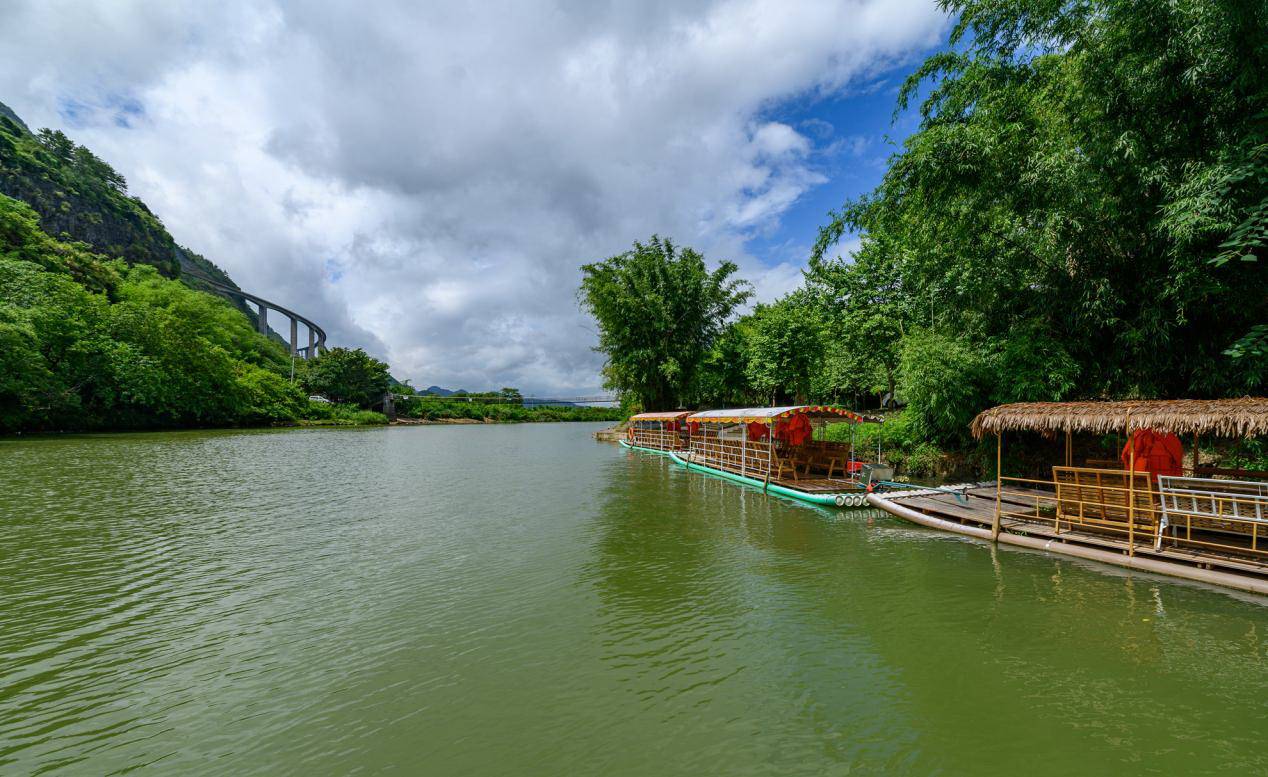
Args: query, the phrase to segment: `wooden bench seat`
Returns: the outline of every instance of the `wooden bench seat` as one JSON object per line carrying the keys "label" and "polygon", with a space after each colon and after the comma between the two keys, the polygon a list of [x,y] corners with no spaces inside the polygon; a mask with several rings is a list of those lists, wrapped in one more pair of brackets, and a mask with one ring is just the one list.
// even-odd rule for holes
{"label": "wooden bench seat", "polygon": [[1118,534],[1133,534],[1153,538],[1158,534],[1159,503],[1149,473],[1137,472],[1130,475],[1126,470],[1079,467],[1053,466],[1053,478],[1056,488],[1056,519],[1059,531],[1062,527],[1109,531]]}

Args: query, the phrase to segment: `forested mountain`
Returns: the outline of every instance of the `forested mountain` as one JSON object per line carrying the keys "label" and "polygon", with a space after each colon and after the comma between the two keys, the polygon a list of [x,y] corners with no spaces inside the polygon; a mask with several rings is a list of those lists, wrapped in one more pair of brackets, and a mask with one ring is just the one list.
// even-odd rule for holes
{"label": "forested mountain", "polygon": [[291,359],[283,345],[257,333],[253,315],[220,297],[193,290],[207,277],[232,286],[232,281],[209,261],[179,246],[146,204],[127,194],[126,181],[109,165],[56,130],[34,133],[10,110],[0,104],[0,432],[272,423],[293,421],[309,409],[303,389],[290,379]]}
{"label": "forested mountain", "polygon": [[42,229],[50,235],[82,242],[104,255],[121,258],[130,264],[149,264],[167,278],[180,277],[195,288],[207,288],[199,282],[204,278],[236,287],[232,279],[212,262],[177,244],[161,222],[139,198],[128,195],[125,178],[85,147],[76,144],[62,132],[48,129],[33,133],[12,110],[0,102],[0,193],[24,202],[39,215]]}

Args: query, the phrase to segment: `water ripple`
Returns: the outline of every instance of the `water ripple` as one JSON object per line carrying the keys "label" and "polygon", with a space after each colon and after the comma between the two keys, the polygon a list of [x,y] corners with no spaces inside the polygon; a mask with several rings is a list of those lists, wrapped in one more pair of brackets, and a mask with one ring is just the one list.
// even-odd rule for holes
{"label": "water ripple", "polygon": [[1209,590],[1030,553],[995,551],[862,511],[840,512],[805,506],[590,441],[586,425],[105,435],[0,441],[0,517],[6,533],[0,560],[0,773],[334,774],[378,773],[501,774],[1069,773],[1095,761],[1123,773],[1221,768],[1265,771],[1259,737],[1268,727],[1257,690],[1268,677],[1265,607]]}

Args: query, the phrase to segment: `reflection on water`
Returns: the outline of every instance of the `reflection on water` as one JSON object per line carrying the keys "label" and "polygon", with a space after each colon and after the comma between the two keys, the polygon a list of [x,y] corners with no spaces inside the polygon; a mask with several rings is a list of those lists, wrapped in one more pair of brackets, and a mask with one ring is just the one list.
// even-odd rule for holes
{"label": "reflection on water", "polygon": [[0,560],[0,773],[109,774],[151,764],[158,773],[341,774],[357,771],[453,774],[1066,773],[1094,769],[1119,772],[1264,771],[1265,608],[1260,600],[1132,572],[973,542],[908,525],[880,513],[811,507],[675,467],[665,459],[590,442],[591,425],[546,425],[118,435],[0,441],[0,516],[6,533]]}

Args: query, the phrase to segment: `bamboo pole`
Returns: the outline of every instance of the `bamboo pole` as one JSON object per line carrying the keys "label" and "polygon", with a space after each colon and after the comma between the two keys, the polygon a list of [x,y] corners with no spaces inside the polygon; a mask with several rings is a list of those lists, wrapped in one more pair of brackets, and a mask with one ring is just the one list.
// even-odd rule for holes
{"label": "bamboo pole", "polygon": [[1193,436],[1193,465],[1191,474],[1196,477],[1200,461],[1199,446],[1199,436],[1196,431]]}
{"label": "bamboo pole", "polygon": [[1135,447],[1130,426],[1130,414],[1127,423],[1127,434],[1129,450],[1128,485],[1128,493],[1129,499],[1128,512],[1129,524],[1128,528],[1129,550],[1129,556],[1134,556],[1135,494],[1134,490],[1135,480]]}
{"label": "bamboo pole", "polygon": [[766,438],[767,440],[768,452],[767,469],[764,487],[764,491],[767,490],[773,468],[773,450],[774,446],[773,433],[773,426],[768,425]]}
{"label": "bamboo pole", "polygon": [[1065,437],[1065,466],[1073,466],[1072,449],[1072,432],[1067,429]]}
{"label": "bamboo pole", "polygon": [[997,467],[997,485],[995,510],[992,523],[991,537],[992,541],[997,541],[1000,532],[1001,516],[1002,488],[1002,431],[996,434],[997,440],[997,455],[996,459]]}

